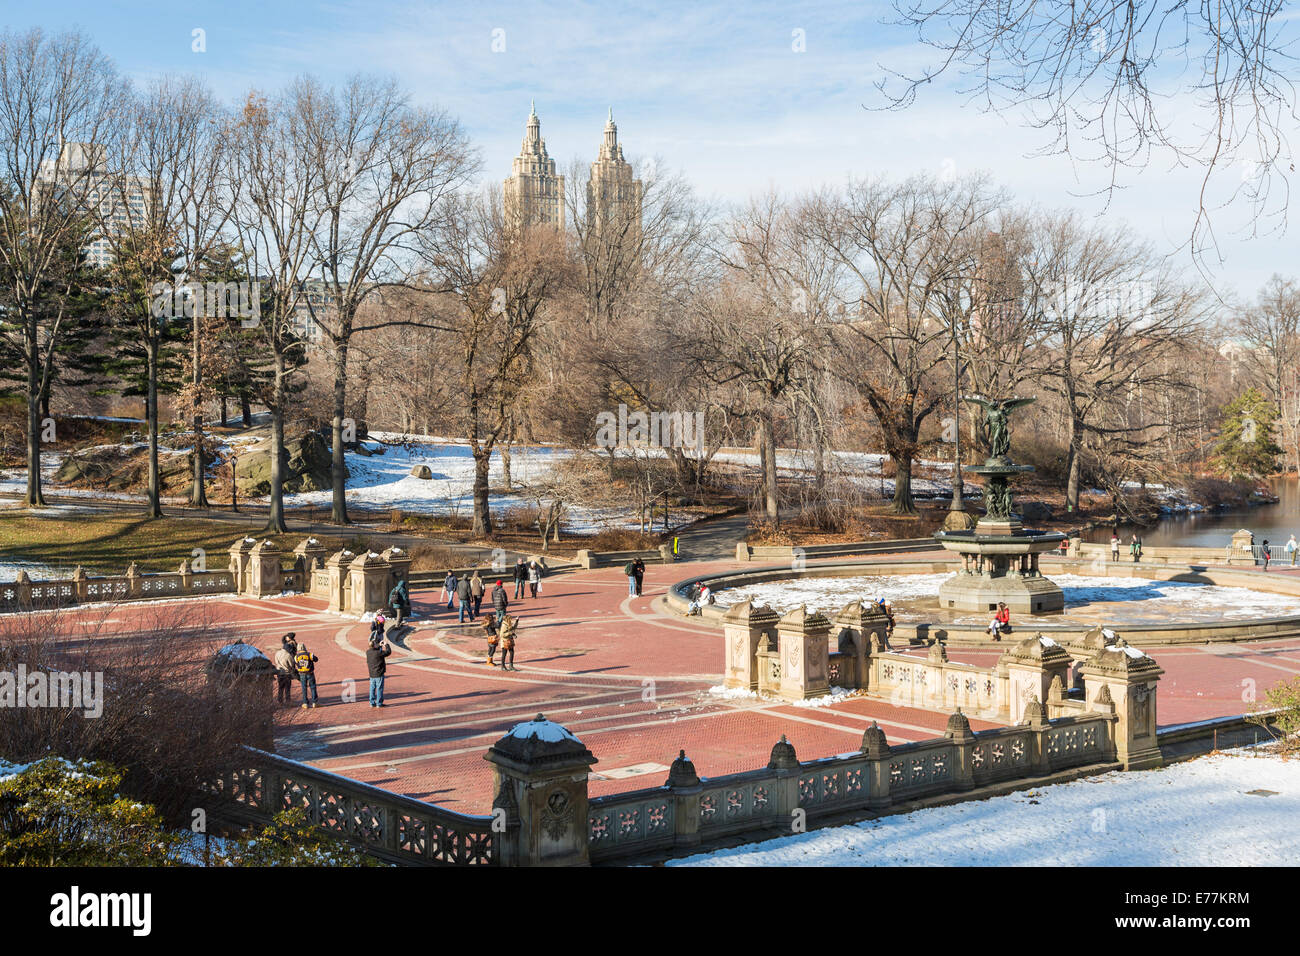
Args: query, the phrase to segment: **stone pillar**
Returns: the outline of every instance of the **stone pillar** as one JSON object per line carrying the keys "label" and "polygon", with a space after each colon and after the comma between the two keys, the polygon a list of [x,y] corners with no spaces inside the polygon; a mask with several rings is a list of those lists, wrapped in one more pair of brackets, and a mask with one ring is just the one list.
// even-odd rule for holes
{"label": "stone pillar", "polygon": [[188,559],[183,559],[178,568],[178,573],[181,579],[181,587],[184,592],[189,593],[192,591],[193,583],[193,572]]}
{"label": "stone pillar", "polygon": [[1154,659],[1118,638],[1114,644],[1100,649],[1082,666],[1088,710],[1099,712],[1113,711],[1117,718],[1113,730],[1116,759],[1130,770],[1159,766],[1163,762],[1157,739],[1157,685],[1163,671]]}
{"label": "stone pillar", "polygon": [[[298,544],[293,550],[294,554],[303,558],[303,564],[305,571],[309,574],[316,565],[324,566],[328,556],[328,548],[315,537],[309,537]],[[303,591],[309,591],[311,587],[305,586]]]}
{"label": "stone pillar", "polygon": [[674,846],[695,846],[700,843],[699,826],[698,797],[702,790],[702,783],[695,770],[693,763],[682,748],[670,768],[670,773],[665,785],[670,790],[674,805],[675,834]]}
{"label": "stone pillar", "polygon": [[85,602],[88,596],[87,585],[87,574],[82,566],[78,565],[74,570],[72,577],[74,595],[78,603]]}
{"label": "stone pillar", "polygon": [[1018,724],[1024,719],[1026,705],[1031,697],[1040,702],[1047,698],[1053,677],[1060,675],[1063,681],[1068,679],[1072,659],[1067,651],[1054,641],[1039,634],[1022,641],[1007,651],[999,661],[999,665],[1005,665],[1008,676],[1008,711],[1010,724]]}
{"label": "stone pillar", "polygon": [[282,572],[282,551],[269,537],[256,544],[248,554],[250,574],[248,591],[252,596],[259,597],[279,594],[283,591]]}
{"label": "stone pillar", "polygon": [[351,594],[349,583],[350,574],[349,565],[355,556],[350,550],[344,549],[329,557],[325,564],[330,574],[329,603],[329,610],[340,613],[349,610]]}
{"label": "stone pillar", "polygon": [[755,607],[752,601],[745,601],[728,609],[722,617],[725,647],[724,687],[755,691],[759,690],[759,682],[757,650],[764,633],[774,636],[778,616],[770,607],[764,606]]}
{"label": "stone pillar", "polygon": [[800,764],[794,747],[783,734],[778,742],[773,746],[767,768],[775,773],[777,778],[774,782],[774,799],[779,816],[787,827],[792,820],[794,812],[799,807],[799,792],[798,783]]}
{"label": "stone pillar", "polygon": [[809,613],[804,605],[788,613],[776,623],[781,665],[780,697],[789,700],[799,700],[822,696],[828,693],[829,651],[828,636],[831,625],[829,619],[817,612]]}
{"label": "stone pillar", "polygon": [[869,776],[867,806],[871,809],[886,809],[891,803],[888,760],[891,750],[884,732],[874,720],[864,733],[860,750],[872,760]]}
{"label": "stone pillar", "polygon": [[954,756],[952,773],[955,789],[962,791],[974,789],[972,753],[975,740],[975,736],[970,727],[968,719],[964,715],[959,707],[949,718],[945,732],[945,737],[954,743]]}
{"label": "stone pillar", "polygon": [[1230,543],[1226,557],[1228,564],[1248,564],[1252,566],[1255,564],[1254,543],[1254,534],[1247,529],[1240,529],[1231,536]]}
{"label": "stone pillar", "polygon": [[381,610],[387,605],[387,595],[390,589],[387,585],[391,571],[390,565],[378,553],[371,551],[354,558],[349,565],[350,610],[354,613],[362,614]]}
{"label": "stone pillar", "polygon": [[235,594],[244,594],[248,586],[247,578],[251,551],[257,543],[253,537],[245,537],[236,541],[229,549],[230,557],[230,564],[229,568],[232,574]]}
{"label": "stone pillar", "polygon": [[[409,581],[409,571],[411,560],[410,553],[401,547],[393,546],[382,552],[381,556],[390,566],[390,572],[387,587],[388,593],[401,581]],[[387,603],[387,591],[384,596],[384,602]]]}
{"label": "stone pillar", "polygon": [[[493,766],[495,806],[505,810],[507,827],[496,836],[502,866],[584,866],[589,864],[588,776],[590,766],[598,762],[584,744],[566,729],[538,714],[534,720],[519,724],[487,750],[485,757]],[[517,827],[511,828],[511,810],[517,815]]]}
{"label": "stone pillar", "polygon": [[870,663],[872,644],[871,637],[875,635],[881,647],[887,643],[887,618],[879,606],[872,602],[865,604],[858,599],[846,605],[832,618],[833,630],[837,635],[847,630],[854,646],[857,687],[864,690],[875,690],[871,685],[872,670]]}
{"label": "stone pillar", "polygon": [[1051,726],[1047,714],[1045,705],[1034,695],[1023,706],[1023,717],[1018,724],[1028,727],[1033,732],[1031,736],[1032,750],[1030,754],[1030,763],[1036,774],[1045,775],[1050,772],[1050,755],[1047,748],[1047,733]]}
{"label": "stone pillar", "polygon": [[126,573],[127,590],[126,597],[131,598],[139,597],[142,593],[141,581],[142,575],[135,561],[128,566]]}

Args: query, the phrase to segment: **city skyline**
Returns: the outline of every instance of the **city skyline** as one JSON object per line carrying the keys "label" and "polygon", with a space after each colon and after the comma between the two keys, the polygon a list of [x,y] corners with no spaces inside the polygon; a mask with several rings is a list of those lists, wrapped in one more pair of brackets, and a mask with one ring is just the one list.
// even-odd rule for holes
{"label": "city skyline", "polygon": [[[394,74],[416,103],[439,106],[460,118],[484,161],[479,184],[500,183],[518,149],[519,123],[532,99],[544,114],[556,167],[566,171],[575,159],[587,165],[600,142],[599,124],[612,103],[625,126],[637,131],[627,157],[635,167],[648,160],[683,175],[705,199],[732,205],[769,190],[797,193],[864,177],[953,176],[984,172],[1019,201],[1130,224],[1177,268],[1194,277],[1196,268],[1185,246],[1196,217],[1200,171],[1155,160],[1141,172],[1122,172],[1115,192],[1106,166],[1058,155],[1036,156],[1049,142],[1018,115],[981,112],[960,93],[960,82],[945,75],[905,111],[889,111],[874,84],[889,69],[914,72],[930,59],[908,31],[882,25],[888,4],[826,3],[795,10],[763,3],[741,15],[717,6],[665,5],[665,15],[651,22],[638,13],[568,2],[542,12],[517,4],[496,4],[473,10],[389,0],[358,8],[324,1],[278,5],[196,3],[181,11],[129,1],[112,10],[68,1],[7,15],[9,28],[82,29],[137,83],[164,72],[192,72],[205,77],[218,95],[233,103],[252,87],[269,93],[304,71],[334,85],[354,71]],[[1214,231],[1223,263],[1211,251],[1203,264],[1218,293],[1250,300],[1271,274],[1292,269],[1296,239],[1261,223],[1262,238],[1249,239],[1250,210],[1238,205],[1215,210]]]}

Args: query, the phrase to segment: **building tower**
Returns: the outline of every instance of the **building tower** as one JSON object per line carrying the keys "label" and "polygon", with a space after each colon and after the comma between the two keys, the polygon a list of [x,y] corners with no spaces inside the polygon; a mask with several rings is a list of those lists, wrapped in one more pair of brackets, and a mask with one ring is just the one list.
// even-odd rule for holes
{"label": "building tower", "polygon": [[504,198],[507,221],[514,229],[528,225],[547,224],[559,229],[564,228],[564,176],[557,175],[555,161],[548,155],[544,141],[540,134],[540,122],[533,106],[530,113],[520,154],[514,159],[512,175],[504,181]]}
{"label": "building tower", "polygon": [[632,167],[624,158],[611,108],[609,113],[597,159],[592,165],[590,179],[587,190],[587,209],[592,234],[634,250],[639,243],[642,218],[642,182],[634,179]]}

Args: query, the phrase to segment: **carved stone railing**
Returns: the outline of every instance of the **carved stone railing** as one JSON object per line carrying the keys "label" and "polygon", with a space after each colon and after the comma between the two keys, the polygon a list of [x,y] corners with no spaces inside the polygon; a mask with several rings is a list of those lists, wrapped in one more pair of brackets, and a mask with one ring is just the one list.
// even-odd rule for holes
{"label": "carved stone railing", "polygon": [[275,813],[295,806],[305,810],[310,820],[334,836],[384,861],[404,865],[490,866],[498,863],[491,816],[465,815],[253,748],[246,748],[248,766],[224,776],[210,790],[221,801],[220,814],[240,823],[267,824]]}
{"label": "carved stone railing", "polygon": [[587,830],[592,863],[616,862],[663,850],[709,844],[728,837],[758,838],[792,832],[797,817],[805,821],[863,811],[885,812],[899,804],[1021,779],[1030,779],[1086,765],[1111,765],[1115,760],[1111,715],[1098,714],[971,733],[964,719],[944,737],[810,761],[701,780],[692,787],[663,786],[590,799]]}
{"label": "carved stone railing", "polygon": [[123,575],[94,576],[78,573],[69,578],[32,581],[22,574],[17,581],[0,585],[0,611],[58,608],[82,604],[226,593],[235,592],[233,574],[228,571],[191,572],[187,571],[165,573],[130,573]]}
{"label": "carved stone railing", "polygon": [[948,661],[939,661],[888,652],[878,652],[867,660],[871,673],[869,686],[872,693],[901,706],[948,711],[958,707],[969,713],[995,714],[1005,709],[1007,677],[996,674],[995,669]]}

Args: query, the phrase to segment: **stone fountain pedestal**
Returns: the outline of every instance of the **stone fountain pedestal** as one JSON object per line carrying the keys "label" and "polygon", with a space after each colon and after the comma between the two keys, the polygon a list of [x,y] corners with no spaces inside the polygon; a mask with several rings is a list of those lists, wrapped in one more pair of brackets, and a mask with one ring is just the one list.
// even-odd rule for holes
{"label": "stone fountain pedestal", "polygon": [[1063,590],[1039,571],[1039,555],[1057,549],[1066,536],[1059,532],[1025,531],[1019,516],[1010,511],[1009,478],[1031,470],[1033,466],[1015,465],[1003,457],[967,469],[987,479],[985,496],[988,507],[996,513],[982,517],[972,530],[944,530],[934,534],[945,549],[961,555],[962,568],[939,587],[940,607],[977,612],[995,612],[999,602],[1005,603],[1011,612],[1018,614],[1040,614],[1064,611]]}

